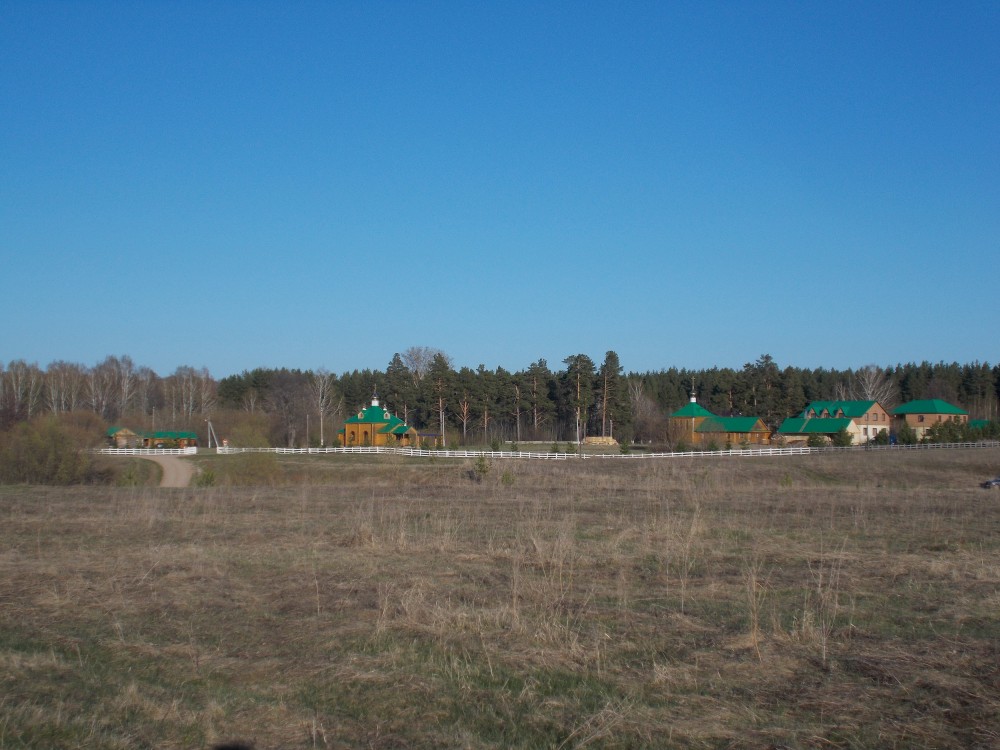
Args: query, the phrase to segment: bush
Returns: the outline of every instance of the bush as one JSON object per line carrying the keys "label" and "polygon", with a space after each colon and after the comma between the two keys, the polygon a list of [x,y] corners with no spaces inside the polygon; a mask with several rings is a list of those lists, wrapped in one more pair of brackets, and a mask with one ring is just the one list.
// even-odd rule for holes
{"label": "bush", "polygon": [[916,432],[910,425],[903,423],[899,428],[896,434],[897,443],[901,445],[913,445],[918,442]]}
{"label": "bush", "polygon": [[846,428],[842,428],[835,433],[834,433],[831,439],[833,446],[838,447],[850,447],[853,443],[853,438]]}
{"label": "bush", "polygon": [[472,479],[477,482],[482,482],[484,478],[488,475],[492,467],[490,463],[485,456],[479,455],[474,463],[471,474]]}
{"label": "bush", "polygon": [[807,447],[827,447],[827,439],[825,435],[817,433],[811,433],[807,439]]}
{"label": "bush", "polygon": [[84,451],[96,438],[76,428],[72,423],[64,423],[56,416],[47,416],[42,418],[20,423],[0,437],[0,483],[24,483],[65,485],[91,482],[98,479],[91,456]]}
{"label": "bush", "polygon": [[194,485],[197,487],[213,487],[216,483],[216,476],[213,470],[208,469],[204,469],[197,474],[194,480]]}

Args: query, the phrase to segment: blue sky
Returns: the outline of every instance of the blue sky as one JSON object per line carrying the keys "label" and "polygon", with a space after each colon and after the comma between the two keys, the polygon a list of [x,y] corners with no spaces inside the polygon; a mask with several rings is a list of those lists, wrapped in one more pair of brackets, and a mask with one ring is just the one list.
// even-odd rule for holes
{"label": "blue sky", "polygon": [[626,371],[741,365],[767,352],[782,366],[845,367],[913,361],[998,361],[1000,240],[1000,6],[995,3],[659,2],[361,2],[58,2],[7,0],[0,5],[0,289],[3,300],[0,360],[96,362],[123,353],[165,375],[181,365],[206,366],[218,377],[259,366],[382,370],[395,352],[417,345],[443,349],[457,365],[521,368],[542,357],[556,367],[568,354],[617,352]]}

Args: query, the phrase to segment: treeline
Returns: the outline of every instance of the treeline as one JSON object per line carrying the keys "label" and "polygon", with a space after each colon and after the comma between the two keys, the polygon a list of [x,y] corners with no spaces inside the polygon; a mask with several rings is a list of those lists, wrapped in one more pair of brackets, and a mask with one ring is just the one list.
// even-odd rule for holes
{"label": "treeline", "polygon": [[782,367],[767,354],[741,368],[677,369],[627,374],[613,350],[598,361],[583,353],[568,356],[554,369],[543,358],[520,370],[455,367],[446,353],[426,347],[413,347],[394,355],[384,370],[355,370],[338,375],[322,369],[258,368],[215,380],[207,369],[182,366],[164,377],[124,356],[110,356],[92,367],[59,361],[44,368],[17,359],[0,368],[0,429],[5,431],[40,417],[92,413],[106,425],[119,424],[137,430],[194,430],[205,445],[209,419],[218,435],[237,445],[333,445],[344,418],[368,404],[376,390],[382,403],[421,432],[445,435],[449,445],[531,441],[570,441],[593,435],[655,443],[669,443],[668,415],[688,401],[693,391],[702,405],[716,414],[758,416],[775,429],[785,417],[800,413],[809,401],[852,398],[877,400],[888,408],[913,399],[940,398],[969,410],[972,418],[997,420],[1000,367],[982,363],[914,363],[843,370]]}

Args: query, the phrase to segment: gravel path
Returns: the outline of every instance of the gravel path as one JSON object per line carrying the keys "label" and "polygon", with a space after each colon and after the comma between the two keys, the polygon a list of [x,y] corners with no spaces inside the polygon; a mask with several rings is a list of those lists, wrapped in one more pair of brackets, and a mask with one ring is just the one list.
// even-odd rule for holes
{"label": "gravel path", "polygon": [[162,468],[162,475],[160,487],[188,487],[195,472],[194,466],[190,463],[175,456],[164,455],[162,456],[151,456],[147,459],[157,462]]}

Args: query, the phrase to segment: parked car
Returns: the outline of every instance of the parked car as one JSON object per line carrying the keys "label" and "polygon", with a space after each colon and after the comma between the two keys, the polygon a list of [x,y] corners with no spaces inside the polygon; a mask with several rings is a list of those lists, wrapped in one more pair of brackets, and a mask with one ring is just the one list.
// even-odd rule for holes
{"label": "parked car", "polygon": [[981,487],[988,489],[995,488],[1000,488],[1000,476],[995,478],[981,483]]}

